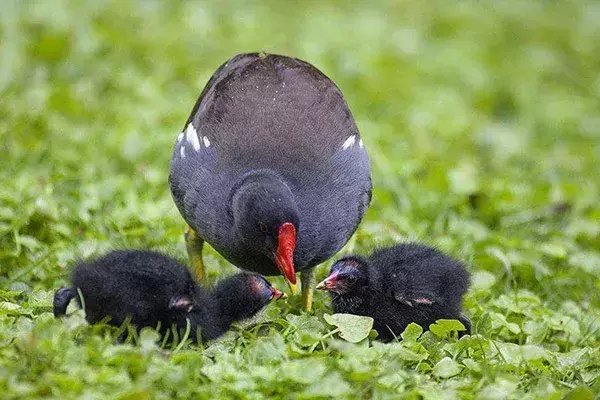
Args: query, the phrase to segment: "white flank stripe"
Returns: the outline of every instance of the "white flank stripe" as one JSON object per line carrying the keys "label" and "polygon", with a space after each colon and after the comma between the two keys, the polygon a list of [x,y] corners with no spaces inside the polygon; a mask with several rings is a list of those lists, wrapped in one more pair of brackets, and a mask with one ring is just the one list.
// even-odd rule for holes
{"label": "white flank stripe", "polygon": [[205,147],[209,148],[208,147],[210,146],[210,142],[208,138],[209,137],[204,136],[203,139],[203,140]]}
{"label": "white flank stripe", "polygon": [[180,155],[182,159],[185,158],[185,146],[182,145],[180,148]]}
{"label": "white flank stripe", "polygon": [[184,133],[182,132],[178,135],[177,140],[177,141],[179,144],[182,140],[184,136]]}
{"label": "white flank stripe", "polygon": [[193,146],[194,150],[199,151],[200,149],[200,144],[197,133],[192,123],[189,123],[186,129],[186,140]]}
{"label": "white flank stripe", "polygon": [[356,137],[357,136],[353,135],[349,137],[348,137],[343,144],[342,147],[343,150],[350,148],[355,143]]}

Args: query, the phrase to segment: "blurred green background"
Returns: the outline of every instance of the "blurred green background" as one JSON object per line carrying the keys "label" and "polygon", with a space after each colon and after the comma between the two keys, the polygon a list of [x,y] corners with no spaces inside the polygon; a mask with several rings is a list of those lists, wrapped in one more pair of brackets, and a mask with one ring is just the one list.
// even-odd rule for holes
{"label": "blurred green background", "polygon": [[[509,398],[560,398],[568,392],[587,397],[600,386],[600,177],[600,4],[593,1],[503,1],[295,2],[65,1],[5,1],[0,3],[0,344],[0,387],[8,397],[125,398],[216,396],[247,398],[325,396],[375,398],[394,396]],[[346,97],[371,156],[374,193],[372,206],[360,229],[343,252],[368,252],[373,246],[400,240],[419,240],[436,245],[471,264],[473,287],[465,305],[479,335],[459,346],[451,340],[433,343],[427,335],[421,345],[429,356],[416,362],[393,353],[400,347],[348,348],[333,339],[307,354],[295,335],[302,329],[316,337],[328,331],[319,316],[330,308],[326,296],[317,297],[317,317],[301,314],[295,298],[282,308],[272,305],[259,330],[237,330],[227,351],[202,353],[191,347],[165,360],[150,342],[140,347],[115,346],[109,333],[99,334],[75,316],[66,325],[49,314],[53,290],[65,284],[69,266],[77,259],[121,247],[152,247],[184,259],[183,224],[171,200],[167,182],[172,147],[206,81],[220,64],[236,53],[261,50],[298,57],[315,65],[336,82]],[[212,251],[206,259],[212,279],[235,270]],[[297,371],[321,372],[307,377]]]}

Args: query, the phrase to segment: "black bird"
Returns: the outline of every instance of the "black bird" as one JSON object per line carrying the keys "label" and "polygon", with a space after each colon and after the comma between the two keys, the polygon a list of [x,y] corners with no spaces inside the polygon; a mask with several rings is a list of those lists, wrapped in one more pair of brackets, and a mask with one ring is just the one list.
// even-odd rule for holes
{"label": "black bird", "polygon": [[233,322],[253,316],[271,301],[286,296],[258,274],[239,273],[218,283],[213,292],[207,292],[196,283],[187,268],[176,260],[160,253],[140,250],[121,250],[112,252],[93,261],[79,263],[72,272],[72,287],[59,289],[54,296],[54,313],[56,317],[64,315],[71,299],[76,297],[79,307],[83,306],[77,290],[81,291],[87,321],[93,324],[109,318],[108,323],[117,326],[121,325],[128,317],[136,328],[160,326],[163,335],[175,324],[179,331],[184,330],[189,319],[191,329],[190,338],[196,341],[198,328],[203,341],[214,339],[227,331]]}
{"label": "black bird", "polygon": [[207,242],[229,261],[240,268],[266,275],[283,274],[294,293],[296,281],[295,271],[302,271],[303,291],[306,309],[310,309],[312,300],[311,277],[312,268],[339,251],[355,231],[369,205],[371,197],[370,165],[368,155],[353,118],[341,92],[331,80],[309,63],[285,56],[254,53],[237,55],[219,67],[205,87],[196,103],[174,148],[169,179],[173,198],[188,227],[186,234],[189,255],[196,274],[202,279],[204,271],[201,254],[203,242]]}
{"label": "black bird", "polygon": [[469,275],[464,265],[436,249],[420,244],[399,244],[388,248],[377,249],[368,259],[355,256],[344,257],[333,265],[329,276],[318,285],[318,289],[329,291],[335,312],[367,316],[374,318],[374,327],[382,340],[389,341],[400,335],[409,323],[414,322],[426,329],[438,319],[459,319],[470,334],[470,322],[462,314],[462,298],[469,286]]}

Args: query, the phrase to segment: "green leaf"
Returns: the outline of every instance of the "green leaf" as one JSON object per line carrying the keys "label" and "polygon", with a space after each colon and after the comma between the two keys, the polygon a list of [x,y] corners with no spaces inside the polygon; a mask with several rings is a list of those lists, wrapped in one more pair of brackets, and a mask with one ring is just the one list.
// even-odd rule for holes
{"label": "green leaf", "polygon": [[401,335],[403,341],[415,341],[420,337],[423,332],[423,328],[419,325],[415,323],[409,323]]}
{"label": "green leaf", "polygon": [[472,290],[476,291],[477,290],[487,290],[494,286],[497,279],[495,275],[487,271],[483,270],[479,270],[472,274],[471,283]]}
{"label": "green leaf", "polygon": [[285,319],[297,328],[293,335],[294,341],[304,347],[313,345],[315,343],[320,341],[324,331],[325,331],[325,327],[318,317],[307,314],[296,315],[288,314]]}
{"label": "green leaf", "polygon": [[468,359],[465,359],[461,362],[470,370],[476,372],[481,372],[482,370],[482,368],[480,364],[476,361],[472,359],[466,358]]}
{"label": "green leaf", "polygon": [[322,323],[318,317],[312,315],[306,314],[295,315],[293,314],[288,314],[285,319],[292,324],[298,329],[302,329],[320,332],[323,331],[324,327]]}
{"label": "green leaf", "polygon": [[155,331],[157,330],[147,327],[141,330],[138,340],[140,346],[144,351],[148,351],[153,350],[157,348],[157,344],[160,339],[160,335]]}
{"label": "green leaf", "polygon": [[558,365],[562,368],[569,368],[580,367],[584,366],[581,361],[585,355],[589,354],[590,350],[586,348],[582,348],[580,349],[576,349],[571,351],[567,353],[560,353],[556,354],[557,362],[558,360]]}
{"label": "green leaf", "polygon": [[514,365],[518,365],[523,361],[527,361],[539,359],[546,359],[549,357],[547,351],[540,346],[528,345],[519,345],[511,343],[496,342],[496,346],[500,352],[504,360],[508,363]]}
{"label": "green leaf", "polygon": [[19,243],[30,250],[35,250],[42,246],[41,242],[34,237],[26,235],[20,235],[18,239]]}
{"label": "green leaf", "polygon": [[249,355],[258,362],[265,363],[277,360],[284,358],[287,353],[287,347],[281,335],[277,335],[275,336],[257,338],[254,342],[252,347],[249,352]]}
{"label": "green leaf", "polygon": [[567,394],[564,398],[564,400],[593,400],[594,398],[594,394],[590,389],[586,387],[581,386],[574,389]]}
{"label": "green leaf", "polygon": [[325,397],[337,397],[347,395],[353,393],[352,387],[344,380],[339,372],[332,372],[306,389],[303,394],[308,397],[316,397],[320,398]]}
{"label": "green leaf", "polygon": [[593,273],[597,276],[600,272],[600,254],[596,252],[582,252],[575,254],[569,258],[569,263],[574,266],[580,268],[589,273]]}
{"label": "green leaf", "polygon": [[7,311],[12,312],[19,310],[20,310],[23,308],[19,305],[14,303],[3,301],[1,302],[0,303],[0,309],[3,310]]}
{"label": "green leaf", "polygon": [[548,325],[542,322],[529,320],[523,324],[523,332],[528,335],[527,340],[527,344],[538,344],[542,343],[547,334],[549,330]]}
{"label": "green leaf", "polygon": [[489,316],[491,317],[492,323],[493,328],[502,327],[506,328],[512,333],[517,334],[521,332],[521,330],[518,324],[512,322],[508,322],[505,316],[499,313],[490,313]]}
{"label": "green leaf", "polygon": [[563,331],[577,338],[581,336],[581,331],[580,326],[578,321],[571,317],[558,312],[553,312],[551,317],[547,318],[546,321],[551,328],[559,331]]}
{"label": "green leaf", "polygon": [[281,379],[302,384],[309,384],[318,381],[323,375],[327,369],[324,360],[319,358],[309,359],[293,360],[282,364],[279,368],[279,372]]}
{"label": "green leaf", "polygon": [[150,390],[146,390],[142,389],[141,390],[137,390],[129,391],[118,396],[117,399],[120,400],[147,400],[151,399],[151,394]]}
{"label": "green leaf", "polygon": [[434,334],[439,337],[444,337],[453,332],[458,331],[465,331],[466,329],[464,325],[458,320],[441,319],[436,321],[436,323],[430,325],[429,330]]}
{"label": "green leaf", "polygon": [[563,259],[567,256],[568,252],[567,253],[567,248],[565,245],[558,243],[546,243],[541,246],[541,250],[546,254],[552,256],[556,258]]}
{"label": "green leaf", "polygon": [[398,348],[394,349],[393,354],[397,355],[401,359],[407,361],[415,362],[422,361],[428,359],[429,355],[428,351],[421,345],[407,347],[403,342]]}
{"label": "green leaf", "polygon": [[478,170],[472,163],[462,162],[460,165],[448,172],[448,179],[451,187],[454,192],[460,194],[469,194],[475,192],[479,188],[478,179]]}
{"label": "green leaf", "polygon": [[4,312],[5,314],[15,316],[19,316],[23,315],[32,316],[32,312],[30,310],[23,307],[18,304],[13,303],[4,301],[3,301],[1,302],[0,303],[0,312]]}
{"label": "green leaf", "polygon": [[458,363],[449,357],[445,357],[436,364],[433,369],[433,373],[437,376],[443,378],[449,378],[453,376],[457,375],[461,372],[461,368]]}
{"label": "green leaf", "polygon": [[337,327],[340,331],[340,337],[352,343],[357,343],[368,337],[373,325],[373,319],[369,317],[353,315],[351,314],[332,314],[334,315],[324,314],[325,321],[329,324]]}
{"label": "green leaf", "polygon": [[493,383],[484,387],[480,392],[477,398],[483,400],[503,400],[509,398],[513,392],[517,389],[519,383],[506,379],[499,379]]}
{"label": "green leaf", "polygon": [[15,302],[17,298],[21,296],[22,292],[26,292],[28,288],[26,284],[20,284],[24,286],[21,290],[17,290],[18,288],[11,287],[11,290],[8,290],[0,289],[0,300],[11,302]]}

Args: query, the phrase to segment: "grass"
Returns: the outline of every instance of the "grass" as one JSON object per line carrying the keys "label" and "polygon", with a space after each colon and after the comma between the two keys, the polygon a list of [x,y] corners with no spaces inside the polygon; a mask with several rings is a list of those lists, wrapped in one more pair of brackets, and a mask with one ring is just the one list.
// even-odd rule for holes
{"label": "grass", "polygon": [[[422,2],[409,0],[386,6],[360,2],[259,2],[196,3],[120,0],[95,2],[52,0],[41,2],[4,1],[0,15],[0,182],[0,390],[4,398],[168,399],[173,398],[382,398],[591,399],[600,391],[600,133],[600,7],[593,1]],[[182,222],[171,200],[167,179],[172,146],[205,82],[218,65],[234,53],[257,50],[293,55],[313,63],[339,84],[354,114],[373,162],[374,200],[361,228],[342,252],[367,252],[376,244],[418,239],[438,246],[470,263],[474,283],[464,305],[476,333],[459,341],[443,326],[419,337],[419,327],[409,327],[401,344],[349,343],[338,337],[322,315],[330,310],[327,297],[317,293],[315,314],[301,313],[299,299],[271,306],[258,320],[233,330],[222,341],[200,348],[191,345],[160,349],[154,332],[145,329],[134,344],[115,345],[116,331],[104,326],[88,326],[78,311],[62,322],[51,315],[52,292],[64,284],[74,260],[122,247],[155,248],[183,258]],[[236,270],[212,251],[206,256],[211,280]],[[318,267],[321,278],[331,263]]]}

